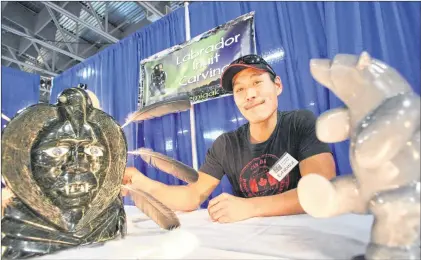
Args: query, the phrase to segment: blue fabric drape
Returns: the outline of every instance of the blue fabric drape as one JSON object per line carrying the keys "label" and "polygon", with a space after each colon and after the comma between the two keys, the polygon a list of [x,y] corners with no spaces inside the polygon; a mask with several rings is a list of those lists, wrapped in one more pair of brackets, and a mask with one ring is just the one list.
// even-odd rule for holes
{"label": "blue fabric drape", "polygon": [[[369,52],[373,57],[384,61],[398,70],[409,82],[416,92],[420,94],[420,3],[412,2],[290,2],[195,2],[190,5],[190,20],[192,37],[251,11],[255,11],[255,23],[257,50],[261,56],[274,58],[268,61],[280,76],[283,83],[283,92],[279,97],[279,110],[308,109],[319,115],[329,109],[344,105],[335,95],[312,79],[309,69],[309,63],[311,58],[332,58],[339,53],[359,54],[364,50]],[[233,130],[245,123],[231,96],[195,105],[195,109],[198,153],[199,164],[203,163],[207,150],[215,139],[224,132]],[[337,165],[338,175],[351,173],[348,156],[348,140],[340,143],[331,145]],[[211,198],[221,193],[231,191],[229,183],[225,177],[216,190],[212,193]],[[207,206],[207,201],[201,206]]]}
{"label": "blue fabric drape", "polygon": [[[39,102],[40,90],[40,75],[29,73],[12,68],[3,66],[1,66],[1,113],[11,119],[16,115],[16,113],[25,108]],[[7,120],[2,117],[1,120],[1,129],[5,128],[8,122]],[[2,189],[4,186],[3,182],[1,182]]]}
{"label": "blue fabric drape", "polygon": [[[29,73],[12,68],[8,67],[2,66],[1,77],[1,90],[2,94],[1,99],[1,109],[3,114],[10,118],[14,117],[17,112],[22,109],[39,102],[40,90],[40,75]],[[8,122],[2,118],[2,129]]]}
{"label": "blue fabric drape", "polygon": [[[137,109],[137,102],[139,78],[140,61],[162,50],[185,41],[184,14],[185,9],[181,8],[104,50],[56,77],[54,80],[51,98],[52,103],[56,103],[58,94],[65,89],[83,83],[98,96],[103,110],[115,118],[122,125],[127,116]],[[147,147],[167,155],[191,165],[191,149],[189,115],[187,111],[186,113],[175,114],[138,124],[133,123],[124,128],[129,150],[134,150],[140,147]],[[146,165],[141,159],[129,155],[128,160],[128,166],[135,166],[146,175],[154,179],[165,183],[178,184],[183,183],[168,175]],[[134,204],[130,199],[126,197],[125,204]]]}
{"label": "blue fabric drape", "polygon": [[[192,167],[190,125],[189,112],[188,112],[176,113],[153,119],[138,124],[137,147],[146,147],[182,162]],[[139,43],[140,57],[139,61],[149,57],[161,51],[178,44],[185,42],[185,17],[184,8],[179,8],[161,19],[139,31]],[[136,166],[139,170],[149,177],[167,184],[176,185],[185,184],[185,183],[144,163],[141,159],[136,159]]]}

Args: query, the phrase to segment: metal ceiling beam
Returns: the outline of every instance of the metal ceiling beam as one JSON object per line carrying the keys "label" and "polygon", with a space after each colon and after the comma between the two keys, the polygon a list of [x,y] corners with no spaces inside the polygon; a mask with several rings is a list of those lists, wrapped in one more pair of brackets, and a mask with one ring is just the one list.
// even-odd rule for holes
{"label": "metal ceiling beam", "polygon": [[[21,5],[15,2],[9,2],[2,13],[2,17],[13,23],[22,27],[22,25],[35,25],[35,28],[26,28],[33,34],[40,36],[37,38],[47,41],[56,39],[57,27],[52,23],[46,7],[43,8],[41,12],[35,15],[31,12],[28,13],[28,10]],[[31,50],[32,43],[28,39],[19,37],[20,41],[12,47],[18,50],[18,54],[21,55]],[[77,36],[66,30],[64,32],[70,37],[75,38],[81,45],[74,43],[70,43],[74,50],[78,47],[80,53],[89,47],[90,43],[82,38],[77,38]],[[82,5],[77,2],[60,3],[58,4],[62,7],[66,6],[66,10],[74,14],[79,14]],[[87,57],[96,53],[99,48],[90,48],[89,52],[86,52],[86,55],[78,54],[81,56]],[[57,63],[57,68],[60,68],[59,63],[64,64],[68,61],[66,56],[60,54],[56,57],[61,60],[64,59],[66,61]],[[120,31],[111,34],[120,38]],[[29,15],[19,15],[23,13]]]}
{"label": "metal ceiling beam", "polygon": [[2,56],[1,58],[8,61],[15,63],[18,65],[26,67],[31,69],[36,70],[48,75],[53,76],[57,76],[58,74],[48,71],[38,67],[34,66],[30,64],[25,63],[14,59],[6,56]]}
{"label": "metal ceiling beam", "polygon": [[37,43],[45,47],[56,51],[73,58],[77,60],[82,61],[85,59],[81,57],[59,48],[53,45],[47,43],[43,41],[32,37],[24,33],[14,29],[10,27],[3,24],[2,23],[1,27],[6,30],[17,35],[28,38],[29,40]]}
{"label": "metal ceiling beam", "polygon": [[126,28],[124,34],[121,36],[126,37],[133,33],[137,31],[141,28],[150,24],[152,23],[147,19],[142,19],[142,20],[134,24],[132,24]]}
{"label": "metal ceiling beam", "polygon": [[[15,50],[18,55],[19,53],[19,48],[18,50],[19,43],[23,38],[17,35],[10,33],[8,33],[7,37],[2,37],[1,41],[1,45],[8,47],[10,47],[14,50]],[[38,54],[35,49],[36,48],[28,48],[28,50],[24,53],[34,59],[36,59],[38,55]]]}
{"label": "metal ceiling beam", "polygon": [[41,2],[45,5],[48,6],[53,9],[62,14],[67,16],[71,19],[81,24],[95,32],[100,35],[104,38],[114,43],[118,42],[120,40],[119,39],[106,32],[105,32],[83,20],[80,19],[80,18],[64,9],[57,5],[51,2]]}
{"label": "metal ceiling beam", "polygon": [[[70,32],[66,30],[63,30],[64,33],[76,43],[69,43],[73,48],[76,52],[76,54],[79,54],[83,56],[90,56],[97,52],[95,51],[98,49],[94,49],[90,52],[85,55],[80,54],[84,49],[89,48],[84,46],[89,46],[92,44],[91,43]],[[37,34],[37,36],[39,36],[45,39],[55,39],[57,31],[57,27],[52,23],[51,23],[45,27],[44,30]],[[78,51],[75,50],[78,48]]]}
{"label": "metal ceiling beam", "polygon": [[170,7],[171,6],[165,5],[165,10],[166,14],[168,14],[172,11]]}
{"label": "metal ceiling beam", "polygon": [[1,5],[1,10],[3,11],[6,6],[8,2],[3,2],[2,0]]}
{"label": "metal ceiling beam", "polygon": [[[36,43],[32,41],[31,43],[35,49],[37,53],[36,59],[37,61],[40,56],[41,58],[41,59],[47,69],[47,70],[51,71],[51,68],[48,63],[44,56],[42,54]],[[25,32],[29,35],[33,37],[36,37],[26,29]],[[12,57],[15,58],[16,60],[16,57]]]}
{"label": "metal ceiling beam", "polygon": [[[30,15],[22,16],[18,14],[28,12],[28,10],[21,5],[14,2],[9,2],[2,13],[2,17],[13,23],[21,26],[31,24],[35,25],[35,28],[27,28],[32,36],[36,34],[38,39],[42,40],[51,44],[49,41],[54,41],[58,32],[59,34],[57,27],[50,21],[52,20],[45,5],[40,13],[36,14],[30,13]],[[11,38],[15,40],[6,43],[7,46],[11,46],[13,49],[17,49],[17,53],[21,55],[27,54],[35,59],[38,55],[30,40],[10,33],[7,38],[3,37],[2,41],[2,45]],[[68,36],[66,37],[74,39],[75,43],[69,43],[77,53],[74,54],[84,57],[88,57],[94,55],[99,49],[98,47],[80,37],[76,34],[66,30],[63,32]],[[78,62],[61,53],[56,53],[55,66],[56,71],[64,71]],[[87,9],[88,8],[78,2],[69,2],[66,6],[66,2],[58,3],[59,6],[67,8],[65,9],[75,15],[79,14],[82,7]],[[120,28],[126,23],[115,26],[112,24],[108,23],[108,33],[118,38],[122,38],[122,32]],[[46,56],[46,61],[50,66],[52,65],[51,56]],[[80,26],[77,22],[77,27],[84,28]],[[56,12],[56,18],[58,15]]]}
{"label": "metal ceiling beam", "polygon": [[[7,47],[5,48],[10,48],[12,49],[16,48],[16,47],[19,43],[20,37],[19,37],[15,35],[10,35],[10,37],[2,37],[1,41],[1,45]],[[12,62],[6,62],[5,66],[10,66],[10,63]]]}
{"label": "metal ceiling beam", "polygon": [[62,38],[65,42],[66,45],[68,49],[71,53],[75,53],[75,52],[71,45],[67,42],[67,38],[64,31],[57,20],[52,10],[47,6],[46,7],[46,8],[53,21],[53,22],[57,28],[62,37]]}
{"label": "metal ceiling beam", "polygon": [[[46,7],[44,7],[37,15],[36,13],[35,19],[32,23],[34,24],[34,28],[33,31],[29,31],[34,34],[39,35],[40,32],[50,24],[51,18],[48,14]],[[19,49],[19,53],[23,53],[26,52],[31,45],[32,43],[26,39],[22,39],[20,45]],[[60,3],[63,8],[67,6],[68,2],[63,2],[65,3]],[[10,16],[8,19],[11,20]],[[48,39],[50,38],[45,38]]]}
{"label": "metal ceiling beam", "polygon": [[[104,15],[104,18],[103,18],[97,13],[99,19],[105,21],[105,28],[102,28],[102,30],[112,35],[117,38],[121,39],[123,38],[119,36],[124,32],[122,31],[117,29],[117,30],[113,30],[114,29],[115,29],[116,25],[115,25],[110,22],[109,21],[107,17],[106,16],[108,15]],[[81,7],[84,10],[88,13],[92,15],[93,15],[90,9],[86,6],[80,2],[77,2]],[[115,33],[112,33],[110,32],[112,29],[113,31]],[[105,2],[106,6],[108,2]],[[70,12],[72,13],[76,15],[74,12]],[[86,4],[88,3],[86,2],[85,2]],[[107,14],[106,12],[105,14]],[[67,8],[66,9],[67,11]]]}
{"label": "metal ceiling beam", "polygon": [[113,32],[118,30],[128,22],[126,19],[125,21],[124,21],[118,25],[116,26],[118,27],[116,27],[110,31],[110,33],[114,33]]}
{"label": "metal ceiling beam", "polygon": [[10,20],[9,18],[13,18],[12,21],[16,24],[23,28],[25,28],[32,32],[33,32],[35,16],[36,16],[34,13],[25,8],[17,2],[9,1],[2,13],[2,18],[4,17],[9,19]]}
{"label": "metal ceiling beam", "polygon": [[[53,64],[53,61],[55,61],[55,68],[62,71],[66,70],[69,66],[63,66],[70,61],[77,61],[65,55],[60,54],[60,56],[58,55],[53,55],[57,52],[53,51],[52,50],[53,54],[47,59],[44,60],[49,61],[49,64]],[[9,33],[6,37],[2,37],[1,44],[2,46],[9,47],[14,50],[18,53],[17,46],[19,46],[19,41],[24,38],[21,37],[11,33]],[[26,50],[24,54],[31,58],[35,60],[37,59],[38,55],[35,48],[32,44],[31,47]],[[86,54],[91,52],[89,51],[92,51],[92,47],[91,49],[86,48],[87,51],[82,52],[80,55],[85,56],[90,56]],[[5,66],[10,66],[11,62],[7,61],[3,61],[5,62]],[[57,70],[53,68],[53,73]],[[51,57],[52,61],[50,61]]]}
{"label": "metal ceiling beam", "polygon": [[144,8],[153,14],[161,18],[165,15],[156,8],[156,7],[151,4],[151,2],[147,2],[139,1],[137,2]]}
{"label": "metal ceiling beam", "polygon": [[[35,34],[39,33],[42,29],[50,23],[51,19],[51,18],[49,15],[49,13],[46,7],[44,7],[36,16],[36,20],[35,24],[34,31]],[[64,2],[60,3],[61,7],[64,8],[68,5],[69,2]]]}
{"label": "metal ceiling beam", "polygon": [[[52,55],[46,59],[45,60],[49,62],[50,65],[53,64],[53,60],[55,63],[55,67],[53,70],[54,72],[59,71],[64,71],[69,68],[69,65],[75,65],[78,61],[74,59],[60,53],[60,55]],[[12,47],[14,50],[18,44],[9,44],[12,43],[7,40],[7,39],[11,38],[13,35],[13,37],[17,37],[19,39],[25,39],[13,34],[11,34],[6,37],[3,37],[2,40],[1,45]],[[23,54],[28,56],[33,59],[37,59],[38,55],[38,54],[32,44],[31,47]],[[78,55],[86,56],[90,56],[86,53],[96,52],[97,47],[93,46],[83,49],[83,51]],[[4,61],[6,66],[10,66],[8,61]],[[53,51],[51,52],[55,53],[57,52]],[[72,64],[70,63],[73,62]]]}
{"label": "metal ceiling beam", "polygon": [[[12,48],[8,47],[7,48],[9,52],[13,58],[13,59],[17,60],[17,59],[14,52],[13,52]],[[23,70],[22,66],[18,64],[18,65],[21,71],[22,70]],[[9,64],[6,66],[10,66],[10,62],[12,61],[9,61]]]}
{"label": "metal ceiling beam", "polygon": [[55,71],[56,67],[55,69],[56,65],[56,53],[57,52],[53,51],[52,60],[52,71]]}
{"label": "metal ceiling beam", "polygon": [[86,3],[88,6],[90,10],[90,12],[94,17],[96,21],[101,28],[102,31],[105,31],[104,26],[103,27],[102,22],[95,10],[90,2],[86,2]]}
{"label": "metal ceiling beam", "polygon": [[33,45],[42,61],[48,70],[51,70],[51,68],[42,54],[40,50],[36,44],[37,43],[32,42],[32,46]]}
{"label": "metal ceiling beam", "polygon": [[108,32],[108,17],[109,13],[108,2],[105,2],[105,31]]}

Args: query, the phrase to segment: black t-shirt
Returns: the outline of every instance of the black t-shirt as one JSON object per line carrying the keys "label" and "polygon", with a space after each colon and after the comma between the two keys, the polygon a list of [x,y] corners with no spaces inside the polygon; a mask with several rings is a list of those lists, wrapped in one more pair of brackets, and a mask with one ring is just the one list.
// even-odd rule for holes
{"label": "black t-shirt", "polygon": [[277,124],[272,134],[268,140],[262,143],[256,144],[250,144],[249,122],[234,131],[223,134],[217,138],[207,153],[205,163],[201,166],[200,171],[208,174],[220,180],[226,174],[232,186],[235,195],[241,197],[252,197],[273,195],[278,194],[297,187],[298,182],[301,177],[298,163],[280,182],[269,174],[271,167],[287,152],[299,162],[309,157],[320,153],[331,152],[328,145],[318,140],[315,133],[315,127],[316,117],[311,111],[305,110],[298,110],[294,111],[282,112],[278,111],[277,116]]}

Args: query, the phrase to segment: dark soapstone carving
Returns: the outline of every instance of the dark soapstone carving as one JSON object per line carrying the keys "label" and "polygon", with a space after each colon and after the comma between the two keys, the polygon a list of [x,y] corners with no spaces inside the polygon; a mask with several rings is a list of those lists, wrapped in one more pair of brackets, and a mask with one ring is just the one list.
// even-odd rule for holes
{"label": "dark soapstone carving", "polygon": [[127,146],[125,136],[121,128],[112,117],[100,110],[93,107],[87,92],[80,88],[70,88],[62,91],[57,104],[38,104],[28,107],[16,115],[2,132],[2,173],[7,185],[11,189],[15,196],[5,209],[1,223],[2,227],[2,259],[20,259],[42,255],[82,245],[99,244],[126,234],[126,217],[120,191],[127,158]]}

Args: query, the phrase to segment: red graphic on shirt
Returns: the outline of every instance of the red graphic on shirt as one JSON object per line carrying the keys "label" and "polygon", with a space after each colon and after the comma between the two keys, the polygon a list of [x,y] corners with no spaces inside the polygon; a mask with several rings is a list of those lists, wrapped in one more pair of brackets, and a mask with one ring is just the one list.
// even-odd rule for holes
{"label": "red graphic on shirt", "polygon": [[250,181],[250,188],[253,193],[256,193],[258,190],[257,183],[255,179],[251,180]]}
{"label": "red graphic on shirt", "polygon": [[265,186],[267,182],[267,179],[261,178],[260,178],[259,182],[259,186]]}
{"label": "red graphic on shirt", "polygon": [[240,188],[243,193],[249,197],[271,195],[278,194],[288,189],[290,182],[290,178],[288,174],[286,177],[279,182],[273,177],[269,173],[270,168],[276,163],[279,158],[274,155],[269,154],[265,154],[261,156],[253,159],[242,169],[239,178]]}

